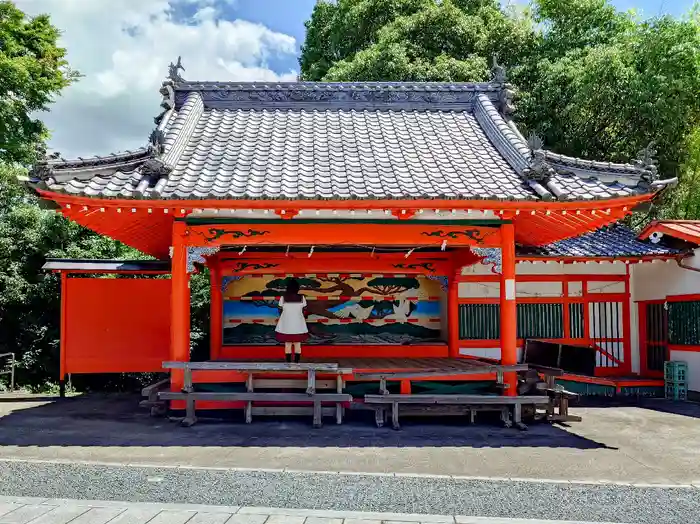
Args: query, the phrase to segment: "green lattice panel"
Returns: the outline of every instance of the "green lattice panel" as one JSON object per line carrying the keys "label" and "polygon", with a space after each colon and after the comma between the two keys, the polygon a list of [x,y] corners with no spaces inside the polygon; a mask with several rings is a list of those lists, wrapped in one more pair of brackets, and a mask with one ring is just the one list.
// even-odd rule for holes
{"label": "green lattice panel", "polygon": [[687,302],[668,302],[668,331],[669,343],[681,345],[700,345],[700,301],[691,301]]}
{"label": "green lattice panel", "polygon": [[459,307],[459,335],[461,340],[498,340],[500,337],[500,308],[498,304],[461,304]]}
{"label": "green lattice panel", "polygon": [[516,305],[517,313],[517,334],[518,338],[540,338],[555,339],[564,337],[563,320],[563,305],[559,303],[524,303]]}
{"label": "green lattice panel", "polygon": [[569,316],[570,338],[585,338],[584,323],[584,304],[580,303],[569,303]]}

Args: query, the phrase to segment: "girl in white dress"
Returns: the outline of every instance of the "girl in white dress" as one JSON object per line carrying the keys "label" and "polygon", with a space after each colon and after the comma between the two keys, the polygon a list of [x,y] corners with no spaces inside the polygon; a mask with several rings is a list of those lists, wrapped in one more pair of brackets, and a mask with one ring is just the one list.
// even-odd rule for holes
{"label": "girl in white dress", "polygon": [[294,351],[294,361],[299,363],[301,355],[301,343],[307,340],[309,335],[304,313],[304,309],[307,305],[305,297],[299,293],[300,286],[297,280],[290,279],[287,285],[285,294],[280,298],[279,305],[282,311],[276,327],[276,338],[279,342],[283,342],[285,346],[285,357],[287,362],[292,362],[292,348]]}

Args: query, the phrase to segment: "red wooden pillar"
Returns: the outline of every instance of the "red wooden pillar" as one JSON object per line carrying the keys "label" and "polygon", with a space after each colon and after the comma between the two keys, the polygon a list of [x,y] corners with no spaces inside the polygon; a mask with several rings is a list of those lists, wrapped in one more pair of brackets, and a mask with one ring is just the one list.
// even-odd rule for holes
{"label": "red wooden pillar", "polygon": [[626,264],[625,287],[625,298],[622,304],[623,338],[623,342],[622,340],[624,360],[621,372],[625,374],[632,374],[632,349],[631,345],[632,341],[631,328],[631,300],[630,277],[630,266]]}
{"label": "red wooden pillar", "polygon": [[459,287],[457,271],[453,271],[453,274],[449,276],[447,301],[448,313],[448,356],[451,358],[459,358],[459,295],[458,291]]}
{"label": "red wooden pillar", "polygon": [[[501,255],[501,263],[502,267],[500,285],[500,312],[501,316],[500,323],[501,361],[502,365],[517,365],[517,324],[515,278],[515,248],[514,225],[510,223],[501,225],[502,250]],[[517,376],[515,372],[507,372],[504,378],[509,387],[504,391],[507,396],[515,396],[517,392]]]}
{"label": "red wooden pillar", "polygon": [[213,258],[210,268],[210,281],[211,285],[210,292],[210,357],[213,361],[219,358],[222,344],[223,330],[222,322],[223,320],[223,311],[222,282],[221,270],[217,260]]}
{"label": "red wooden pillar", "polygon": [[[170,359],[174,361],[189,361],[190,357],[190,299],[189,276],[187,269],[187,248],[185,236],[186,224],[176,220],[173,225],[171,283],[171,336]],[[183,370],[172,370],[171,385],[176,388],[182,388],[184,381]]]}

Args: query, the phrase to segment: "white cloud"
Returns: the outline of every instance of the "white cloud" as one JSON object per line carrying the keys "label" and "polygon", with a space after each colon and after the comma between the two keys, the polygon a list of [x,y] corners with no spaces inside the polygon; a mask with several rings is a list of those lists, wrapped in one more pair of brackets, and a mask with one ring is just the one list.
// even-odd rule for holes
{"label": "white cloud", "polygon": [[[186,72],[182,75],[189,80],[220,80],[261,81],[294,80],[297,72],[291,71],[279,74],[268,68],[267,61],[272,56],[292,56],[296,51],[296,43],[293,37],[269,29],[262,25],[242,20],[228,20],[221,18],[224,8],[234,6],[235,0],[78,0],[16,0],[17,6],[29,15],[48,13],[53,23],[63,31],[61,44],[67,48],[70,65],[86,76],[65,91],[51,107],[51,111],[40,116],[52,131],[51,148],[60,152],[64,157],[87,156],[134,148],[144,145],[148,135],[154,126],[152,118],[160,112],[158,90],[167,73],[167,65],[181,55]],[[187,20],[178,19],[176,14],[182,6],[194,11],[194,16]]]}

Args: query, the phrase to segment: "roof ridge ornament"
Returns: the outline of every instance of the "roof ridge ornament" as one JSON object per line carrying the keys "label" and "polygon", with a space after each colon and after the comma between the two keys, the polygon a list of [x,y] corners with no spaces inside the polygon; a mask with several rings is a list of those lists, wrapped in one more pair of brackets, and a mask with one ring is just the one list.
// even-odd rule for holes
{"label": "roof ridge ornament", "polygon": [[500,84],[507,84],[507,77],[506,68],[497,62],[497,56],[494,54],[492,57],[492,65],[491,72],[492,74],[491,83]]}
{"label": "roof ridge ornament", "polygon": [[658,162],[655,158],[657,153],[655,141],[651,141],[645,148],[637,152],[637,158],[633,160],[633,165],[642,172],[641,179],[645,182],[651,184],[659,179],[658,168]]}
{"label": "roof ridge ornament", "polygon": [[499,110],[505,118],[509,118],[512,113],[514,113],[515,109],[513,102],[516,94],[511,84],[507,83],[507,75],[506,68],[498,63],[495,53],[492,58],[492,67],[491,69],[492,77],[489,83],[498,85],[501,88],[498,94]]}
{"label": "roof ridge ornament", "polygon": [[165,162],[161,157],[164,152],[165,145],[165,134],[161,129],[157,128],[151,132],[149,139],[148,150],[150,157],[141,165],[141,173],[149,178],[149,187],[154,187],[161,178],[168,175],[172,171],[172,167]]}
{"label": "roof ridge ornament", "polygon": [[171,62],[168,67],[169,68],[168,79],[175,83],[185,82],[185,80],[179,73],[180,70],[185,71],[185,69],[182,65],[181,56],[178,56],[177,62],[175,64]]}
{"label": "roof ridge ornament", "polygon": [[530,156],[528,160],[528,167],[522,172],[528,181],[533,181],[542,184],[546,184],[552,175],[557,173],[546,160],[546,153],[543,148],[544,145],[542,140],[536,133],[532,132],[528,137],[527,144],[530,151]]}

